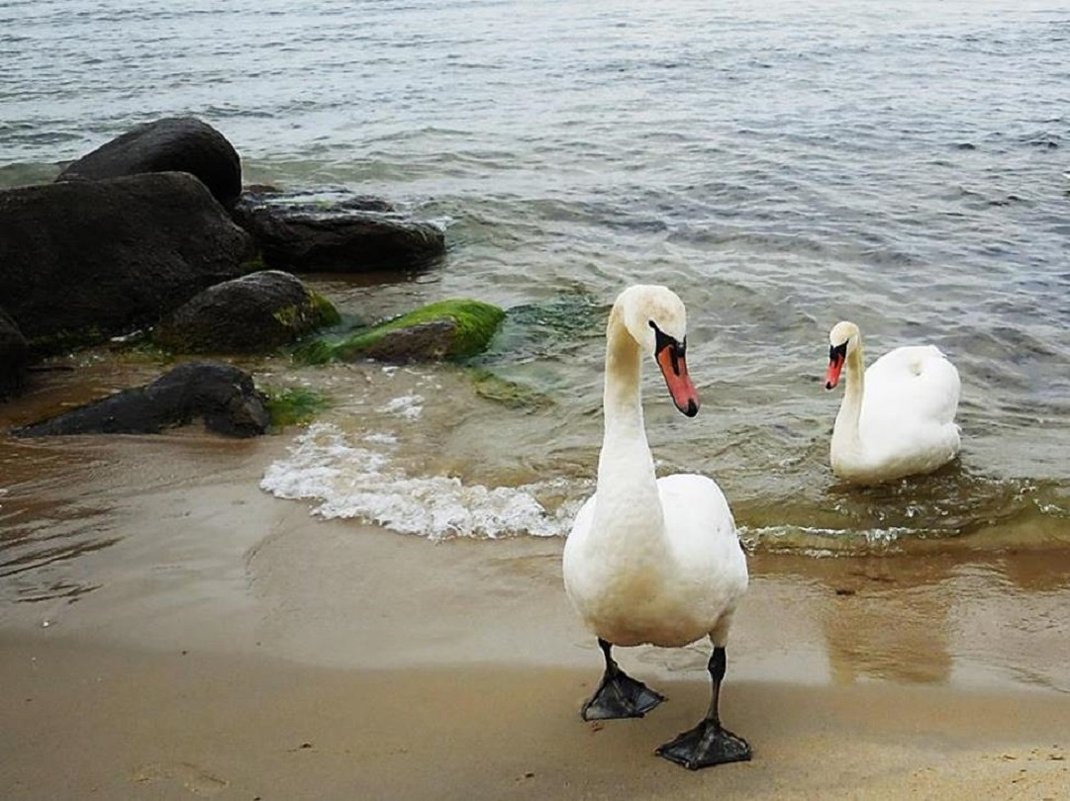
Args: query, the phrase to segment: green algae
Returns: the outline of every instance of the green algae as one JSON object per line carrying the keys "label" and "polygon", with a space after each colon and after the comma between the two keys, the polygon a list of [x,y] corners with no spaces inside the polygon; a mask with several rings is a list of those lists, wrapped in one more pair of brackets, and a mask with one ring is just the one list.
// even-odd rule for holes
{"label": "green algae", "polygon": [[310,422],[322,411],[330,407],[331,403],[327,395],[312,389],[302,387],[282,388],[267,387],[262,390],[267,399],[267,406],[271,419],[272,428],[281,428],[286,426]]}
{"label": "green algae", "polygon": [[521,383],[504,378],[488,370],[481,368],[473,368],[471,372],[472,385],[477,395],[487,400],[514,410],[535,411],[553,406],[554,402],[551,397]]}
{"label": "green algae", "polygon": [[390,335],[412,332],[442,324],[445,329],[437,333],[446,339],[441,348],[442,357],[449,359],[461,359],[481,353],[486,349],[505,317],[505,312],[497,306],[470,299],[449,299],[433,303],[335,342],[319,339],[307,342],[295,351],[295,358],[306,363],[317,364],[332,361],[346,361],[356,359],[369,352]]}

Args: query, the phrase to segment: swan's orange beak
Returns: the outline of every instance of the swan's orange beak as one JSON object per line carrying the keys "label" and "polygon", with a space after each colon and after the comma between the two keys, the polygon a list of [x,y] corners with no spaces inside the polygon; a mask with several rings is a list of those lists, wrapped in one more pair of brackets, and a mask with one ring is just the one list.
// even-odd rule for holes
{"label": "swan's orange beak", "polygon": [[826,389],[830,390],[837,386],[844,363],[846,359],[846,344],[839,346],[830,346],[830,350],[829,363],[826,375]]}
{"label": "swan's orange beak", "polygon": [[659,367],[665,379],[667,387],[676,407],[684,414],[689,417],[695,416],[699,409],[699,401],[697,392],[688,374],[685,358],[683,354],[674,343],[666,345],[658,350],[655,357]]}

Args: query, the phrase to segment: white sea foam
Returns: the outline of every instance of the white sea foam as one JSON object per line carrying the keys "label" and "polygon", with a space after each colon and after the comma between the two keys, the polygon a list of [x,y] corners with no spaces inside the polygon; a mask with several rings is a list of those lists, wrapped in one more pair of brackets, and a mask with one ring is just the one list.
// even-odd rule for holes
{"label": "white sea foam", "polygon": [[377,409],[377,411],[388,413],[398,416],[410,421],[418,419],[422,413],[424,400],[423,396],[414,393],[407,395],[396,397]]}
{"label": "white sea foam", "polygon": [[459,478],[446,476],[410,476],[392,462],[390,455],[391,438],[368,434],[356,445],[336,425],[318,423],[297,437],[287,457],[269,466],[261,482],[261,488],[281,498],[312,500],[312,513],[327,518],[358,518],[404,533],[421,535],[434,539],[461,536],[492,538],[521,534],[540,536],[565,535],[575,510],[568,504],[551,513],[535,497],[540,490],[552,490],[553,484],[495,487],[463,483]]}
{"label": "white sea foam", "polygon": [[801,552],[819,556],[830,556],[838,554],[848,554],[856,551],[871,552],[873,548],[892,548],[904,537],[918,534],[916,530],[900,527],[861,529],[846,529],[793,525],[756,527],[739,526],[740,537],[748,547],[776,552],[781,551]]}

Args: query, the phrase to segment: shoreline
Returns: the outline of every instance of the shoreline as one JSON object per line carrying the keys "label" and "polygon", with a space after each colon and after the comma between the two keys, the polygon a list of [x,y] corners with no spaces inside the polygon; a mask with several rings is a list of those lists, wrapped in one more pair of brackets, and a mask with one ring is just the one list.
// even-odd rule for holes
{"label": "shoreline", "polygon": [[[305,503],[275,499],[257,488],[254,476],[273,444],[250,444],[232,468],[204,478],[152,484],[104,514],[129,535],[63,565],[78,570],[76,591],[0,604],[0,636],[81,641],[159,653],[183,649],[239,656],[268,656],[314,667],[367,670],[496,664],[507,666],[601,670],[601,654],[567,601],[559,574],[562,539],[525,537],[494,541],[461,539],[433,542],[350,520],[325,520],[310,516]],[[872,681],[983,691],[1045,690],[1070,695],[1070,622],[1059,612],[1070,604],[1070,552],[1034,549],[1015,554],[953,551],[945,553],[826,558],[760,553],[749,556],[751,583],[728,638],[729,678],[830,686]],[[616,650],[621,663],[654,678],[706,681],[707,641],[678,649],[643,647]],[[194,442],[185,460],[175,457],[167,468],[192,470],[218,446],[206,440]]]}
{"label": "shoreline", "polygon": [[120,438],[79,450],[68,479],[56,480],[34,504],[74,503],[77,524],[98,529],[106,544],[30,572],[28,587],[60,587],[53,597],[19,596],[17,585],[0,607],[0,677],[3,681],[0,792],[5,799],[152,798],[288,799],[707,798],[720,792],[743,799],[941,798],[1059,799],[1070,778],[1065,721],[1070,719],[1069,552],[1054,550],[930,552],[900,556],[816,558],[759,553],[750,557],[752,582],[730,633],[723,710],[726,725],[753,743],[755,761],[693,773],[654,757],[653,748],[696,722],[708,703],[707,646],[617,649],[621,666],[671,699],[642,720],[584,724],[577,711],[602,672],[598,649],[570,607],[560,582],[560,538],[428,541],[352,521],[315,519],[305,503],[276,499],[257,487],[264,468],[288,446],[285,436],[235,444],[187,432],[166,437]]}

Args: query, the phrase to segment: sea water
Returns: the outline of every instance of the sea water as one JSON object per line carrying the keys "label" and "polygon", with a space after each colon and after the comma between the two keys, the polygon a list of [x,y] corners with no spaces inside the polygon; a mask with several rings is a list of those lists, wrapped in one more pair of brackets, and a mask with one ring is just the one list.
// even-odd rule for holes
{"label": "sea water", "polygon": [[[117,3],[0,1],[0,186],[52,179],[60,162],[73,159],[142,121],[193,113],[221,130],[241,153],[245,180],[299,190],[375,194],[446,228],[448,255],[429,269],[395,276],[310,278],[346,315],[384,317],[445,297],[469,296],[499,304],[510,314],[491,351],[473,364],[387,369],[366,365],[262,367],[260,381],[308,386],[332,397],[332,407],[263,476],[265,490],[306,503],[317,514],[373,520],[399,531],[435,537],[565,534],[576,506],[592,491],[600,434],[605,315],[619,289],[636,281],[669,284],[688,304],[688,363],[704,405],[693,421],[676,413],[650,363],[643,383],[647,428],[659,472],[694,471],[714,476],[726,491],[745,536],[757,546],[824,553],[958,537],[998,525],[1070,542],[1070,12],[1063,3],[1029,0],[978,2],[706,2],[434,0]],[[936,343],[958,367],[962,378],[963,456],[936,476],[862,490],[839,484],[828,470],[828,442],[840,395],[823,389],[828,329],[841,318],[860,324],[870,360],[899,344]],[[476,369],[516,390],[513,403],[479,390]]]}

